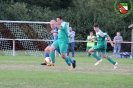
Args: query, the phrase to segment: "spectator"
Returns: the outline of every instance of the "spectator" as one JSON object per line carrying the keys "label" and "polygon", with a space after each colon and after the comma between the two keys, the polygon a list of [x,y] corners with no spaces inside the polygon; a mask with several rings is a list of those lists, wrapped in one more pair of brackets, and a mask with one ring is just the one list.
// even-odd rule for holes
{"label": "spectator", "polygon": [[95,36],[94,36],[92,31],[90,31],[90,35],[88,36],[87,37],[87,42],[88,40],[86,50],[87,51],[96,44],[95,43],[94,40],[95,42]]}
{"label": "spectator", "polygon": [[74,49],[75,45],[75,41],[74,36],[75,38],[75,33],[72,29],[72,27],[69,27],[68,35],[69,39],[68,49],[67,52],[67,56],[69,56],[69,51],[71,47],[72,55],[73,58],[74,56],[74,51],[75,53]]}
{"label": "spectator", "polygon": [[120,37],[120,32],[117,32],[115,37],[114,38],[114,49],[113,53],[115,58],[117,58],[117,57],[120,52],[121,46],[121,42],[123,42],[123,39],[121,35]]}

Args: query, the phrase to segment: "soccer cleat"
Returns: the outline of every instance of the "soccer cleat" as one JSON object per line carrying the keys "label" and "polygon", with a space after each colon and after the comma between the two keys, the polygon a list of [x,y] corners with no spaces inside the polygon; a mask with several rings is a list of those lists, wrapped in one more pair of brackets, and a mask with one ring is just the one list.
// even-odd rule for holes
{"label": "soccer cleat", "polygon": [[55,66],[55,64],[53,63],[49,64],[46,65],[48,66]]}
{"label": "soccer cleat", "polygon": [[43,62],[42,64],[41,62],[41,65],[45,65],[47,64]]}
{"label": "soccer cleat", "polygon": [[101,62],[102,62],[102,59],[98,60],[97,61],[94,65],[96,66],[97,65]]}
{"label": "soccer cleat", "polygon": [[68,65],[68,70],[72,70],[72,63],[69,67]]}
{"label": "soccer cleat", "polygon": [[73,60],[74,63],[72,63],[72,67],[75,68],[76,66],[76,62],[77,61]]}
{"label": "soccer cleat", "polygon": [[118,64],[117,61],[114,65],[114,69],[116,69]]}

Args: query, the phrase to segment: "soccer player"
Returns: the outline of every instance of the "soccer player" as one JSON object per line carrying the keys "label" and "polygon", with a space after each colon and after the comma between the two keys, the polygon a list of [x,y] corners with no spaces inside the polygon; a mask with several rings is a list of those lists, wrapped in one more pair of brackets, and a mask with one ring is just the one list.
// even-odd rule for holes
{"label": "soccer player", "polygon": [[[53,35],[53,39],[54,37],[53,41],[54,43],[57,39],[58,41],[58,28],[56,26],[56,21],[55,20],[51,20],[50,23],[50,27],[52,28],[51,32]],[[52,43],[48,45],[44,50],[44,58],[49,57],[49,55],[50,49],[49,51],[51,44],[52,46]],[[58,49],[56,49],[59,54],[60,56],[60,50]],[[45,65],[47,64],[43,62],[42,64],[41,62],[41,65]]]}
{"label": "soccer player", "polygon": [[59,48],[61,53],[61,57],[65,60],[68,66],[68,70],[72,70],[72,65],[70,61],[68,56],[66,55],[67,53],[68,45],[69,41],[68,36],[68,28],[66,24],[66,22],[64,22],[61,16],[60,16],[56,18],[58,26],[57,24],[57,26],[59,30],[58,31],[58,40],[54,42],[50,48],[50,56],[52,60],[52,63],[48,65],[50,66],[54,66],[55,64],[55,57],[54,50],[57,48]]}
{"label": "soccer player", "polygon": [[[51,29],[52,27],[51,33],[53,33],[54,40],[53,43],[48,46],[46,47],[44,53],[45,51],[44,57],[46,57],[44,58],[49,57],[50,48],[52,44],[56,41],[58,40],[58,31],[57,24],[55,20],[51,20],[50,23]],[[77,67],[76,66],[76,61],[71,59],[68,55],[68,57],[69,59],[72,64],[73,68]],[[60,56],[60,53],[61,55],[59,48],[56,48],[56,49]],[[42,64],[41,62],[41,65],[45,65],[47,64],[43,62]]]}
{"label": "soccer player", "polygon": [[93,47],[88,50],[88,54],[92,55],[91,54],[97,59],[97,62],[93,65],[97,65],[103,60],[101,58],[97,56],[95,52],[102,52],[102,56],[105,58],[114,65],[114,69],[117,68],[118,63],[113,60],[112,61],[112,57],[111,59],[110,57],[106,55],[106,51],[107,45],[105,38],[109,38],[108,39],[113,48],[114,45],[111,39],[108,35],[107,33],[103,33],[100,29],[98,24],[94,24],[93,29],[94,27],[94,31],[96,32],[97,41],[97,45]]}

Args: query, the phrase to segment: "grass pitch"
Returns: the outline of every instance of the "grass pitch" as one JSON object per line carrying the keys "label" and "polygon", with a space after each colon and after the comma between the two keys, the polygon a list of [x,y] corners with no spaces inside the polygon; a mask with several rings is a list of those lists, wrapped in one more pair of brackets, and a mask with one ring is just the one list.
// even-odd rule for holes
{"label": "grass pitch", "polygon": [[77,62],[77,67],[71,71],[69,71],[67,70],[67,66],[64,60],[59,57],[56,58],[56,66],[54,67],[49,67],[40,65],[40,64],[43,60],[43,57],[27,56],[0,56],[0,88],[132,88],[133,86],[133,59],[113,59],[119,63],[117,69],[114,69],[112,64],[107,61],[108,60],[103,59],[103,60],[98,66],[94,66],[95,61],[97,61],[93,58],[81,57],[74,57],[73,60],[74,58]]}

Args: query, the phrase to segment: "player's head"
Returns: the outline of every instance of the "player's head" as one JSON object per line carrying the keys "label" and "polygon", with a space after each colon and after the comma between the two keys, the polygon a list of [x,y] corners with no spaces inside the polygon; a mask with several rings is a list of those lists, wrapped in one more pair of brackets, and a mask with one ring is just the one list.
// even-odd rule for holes
{"label": "player's head", "polygon": [[99,30],[99,25],[95,23],[93,26],[95,32],[98,32]]}
{"label": "player's head", "polygon": [[94,35],[93,34],[93,31],[90,31],[90,36]]}
{"label": "player's head", "polygon": [[120,32],[117,32],[116,35],[119,36],[120,36]]}
{"label": "player's head", "polygon": [[50,25],[52,29],[56,27],[56,25],[57,25],[55,20],[51,20],[50,23]]}
{"label": "player's head", "polygon": [[72,27],[69,27],[69,31],[71,32],[72,31]]}
{"label": "player's head", "polygon": [[63,21],[62,17],[60,16],[59,15],[56,19],[58,25],[59,24],[60,25]]}

